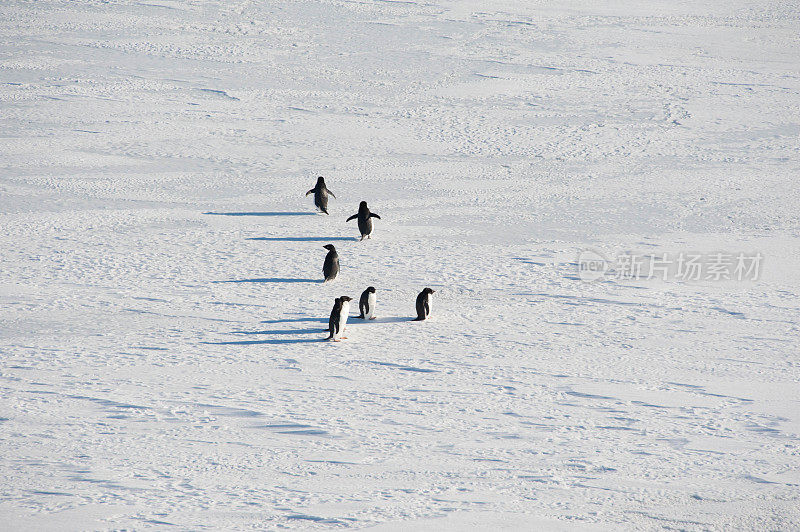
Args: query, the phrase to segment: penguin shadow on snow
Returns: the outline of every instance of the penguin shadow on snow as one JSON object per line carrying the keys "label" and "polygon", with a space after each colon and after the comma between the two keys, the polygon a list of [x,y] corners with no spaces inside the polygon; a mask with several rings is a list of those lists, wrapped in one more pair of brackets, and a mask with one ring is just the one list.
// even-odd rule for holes
{"label": "penguin shadow on snow", "polygon": [[[250,340],[234,341],[210,342],[201,342],[208,345],[249,345],[272,344],[312,343],[319,342],[324,342],[325,338],[275,338],[273,339]],[[295,334],[295,331],[284,331],[285,334]],[[251,334],[263,334],[263,332],[256,331]],[[234,331],[234,333],[243,333],[240,331]],[[314,333],[318,332],[317,330],[313,330]]]}
{"label": "penguin shadow on snow", "polygon": [[327,323],[327,320],[323,318],[286,318],[284,319],[267,320],[263,320],[259,323],[267,324],[290,323],[302,322],[306,322]]}
{"label": "penguin shadow on snow", "polygon": [[280,212],[276,212],[206,212],[201,214],[207,215],[228,216],[315,216],[318,214],[314,212],[302,212],[296,211]]}
{"label": "penguin shadow on snow", "polygon": [[223,281],[211,281],[214,283],[318,283],[318,284],[324,281],[319,279],[297,278],[253,278],[251,279],[225,280]]}
{"label": "penguin shadow on snow", "polygon": [[[249,336],[256,336],[261,335],[276,337],[252,340],[238,340],[215,342],[203,342],[207,344],[220,345],[248,345],[271,344],[310,343],[325,341],[320,338],[285,338],[285,336],[292,335],[298,335],[319,334],[320,328],[305,328],[301,329],[278,329],[253,331],[233,330],[229,334]],[[285,321],[294,322],[300,321],[319,322],[323,322],[324,320],[313,318],[299,318],[301,319],[281,320],[268,320],[263,323],[283,322]]]}
{"label": "penguin shadow on snow", "polygon": [[414,321],[414,317],[409,317],[405,316],[399,317],[377,317],[372,320],[367,320],[361,319],[356,315],[351,315],[347,322],[348,326],[352,324],[362,325],[369,324],[392,323],[405,322],[409,322]]}
{"label": "penguin shadow on snow", "polygon": [[359,239],[355,237],[253,237],[246,240],[263,241],[297,242],[333,241],[356,241]]}
{"label": "penguin shadow on snow", "polygon": [[231,331],[230,334],[249,335],[294,335],[318,333],[321,329],[319,328],[306,328],[304,329],[293,329],[289,330],[283,329],[270,330],[252,331]]}
{"label": "penguin shadow on snow", "polygon": [[[328,338],[323,337],[307,338],[284,338],[284,336],[295,335],[316,335],[329,332],[329,328],[321,326],[300,329],[280,329],[253,331],[231,331],[229,334],[251,336],[263,335],[277,337],[264,339],[211,342],[201,342],[212,345],[244,345],[277,344],[307,343],[328,342]],[[406,316],[398,317],[378,317],[373,320],[359,319],[358,315],[348,315],[347,327],[386,323],[412,322],[415,318]],[[289,318],[287,319],[265,320],[260,323],[267,324],[307,322],[323,324],[329,321],[321,318]]]}
{"label": "penguin shadow on snow", "polygon": [[[268,336],[273,336],[276,338],[269,338],[249,340],[238,340],[215,342],[203,342],[207,344],[220,345],[244,345],[277,344],[308,343],[321,342],[325,341],[325,338],[287,338],[284,336],[319,334],[324,331],[321,326],[309,327],[298,329],[276,329],[249,331],[239,330],[229,331],[232,335],[257,336],[261,335]],[[291,323],[307,323],[320,324],[327,323],[328,320],[321,318],[302,317],[300,318],[291,318],[268,320],[264,320],[260,323],[268,324]],[[326,333],[328,329],[323,329]]]}

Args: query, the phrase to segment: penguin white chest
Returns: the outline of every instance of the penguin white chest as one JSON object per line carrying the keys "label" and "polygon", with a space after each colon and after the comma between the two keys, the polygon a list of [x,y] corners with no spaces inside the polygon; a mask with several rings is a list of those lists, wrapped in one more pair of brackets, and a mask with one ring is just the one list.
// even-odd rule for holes
{"label": "penguin white chest", "polygon": [[368,296],[368,307],[364,317],[371,320],[374,315],[375,306],[376,300],[376,294],[371,292]]}
{"label": "penguin white chest", "polygon": [[339,336],[344,332],[345,325],[347,321],[350,309],[350,301],[342,302],[342,306],[339,318]]}

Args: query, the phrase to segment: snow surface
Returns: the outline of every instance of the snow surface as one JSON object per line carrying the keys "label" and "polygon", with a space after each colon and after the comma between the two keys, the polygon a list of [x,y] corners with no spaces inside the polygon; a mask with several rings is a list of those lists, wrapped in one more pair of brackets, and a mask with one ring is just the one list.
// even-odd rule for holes
{"label": "snow surface", "polygon": [[[0,354],[0,527],[4,530],[188,529],[561,530],[787,530],[800,528],[800,267],[800,8],[795,1],[511,1],[132,1],[4,0],[0,5]],[[761,252],[765,261],[758,281],[579,280],[576,259],[586,248],[603,252]],[[377,288],[377,320],[349,320],[346,342],[323,342],[334,297],[357,296],[370,284]],[[344,222],[364,199],[382,217],[371,239],[358,243],[356,226]],[[304,195],[320,174],[337,197],[324,217]],[[325,243],[336,244],[343,269],[334,283],[320,284]],[[426,285],[435,289],[432,319],[413,324],[415,295]]]}

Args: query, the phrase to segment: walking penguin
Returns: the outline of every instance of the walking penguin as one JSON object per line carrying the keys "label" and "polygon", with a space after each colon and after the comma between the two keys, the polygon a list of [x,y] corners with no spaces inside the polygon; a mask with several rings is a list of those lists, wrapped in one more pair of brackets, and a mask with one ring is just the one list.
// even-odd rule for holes
{"label": "walking penguin", "polygon": [[327,339],[335,341],[347,338],[342,336],[349,313],[350,304],[351,298],[347,296],[342,296],[335,299],[335,303],[329,319],[329,336]]}
{"label": "walking penguin", "polygon": [[326,339],[337,341],[338,339],[339,327],[338,327],[342,305],[341,299],[339,297],[335,298],[335,302],[330,315],[329,320],[328,328],[329,332],[329,337]]}
{"label": "walking penguin", "polygon": [[324,260],[323,268],[324,282],[331,281],[336,278],[339,272],[339,258],[335,248],[332,244],[328,244],[323,247],[328,250],[328,252]]}
{"label": "walking penguin", "polygon": [[349,217],[346,221],[349,222],[349,221],[357,218],[358,227],[360,231],[362,241],[371,234],[373,227],[372,218],[381,219],[379,215],[371,213],[367,205],[366,201],[361,201],[359,207],[358,213]]}
{"label": "walking penguin", "polygon": [[372,320],[375,319],[374,312],[376,297],[376,291],[374,287],[370,286],[360,295],[359,306],[360,313],[359,318]]}
{"label": "walking penguin", "polygon": [[431,296],[435,291],[430,288],[426,287],[417,295],[416,304],[417,317],[412,321],[421,321],[426,319],[430,315],[431,300]]}
{"label": "walking penguin", "polygon": [[328,214],[327,208],[328,202],[328,195],[337,198],[327,187],[323,176],[319,176],[315,187],[308,191],[305,196],[307,196],[313,192],[314,194],[314,202],[317,208],[323,213]]}

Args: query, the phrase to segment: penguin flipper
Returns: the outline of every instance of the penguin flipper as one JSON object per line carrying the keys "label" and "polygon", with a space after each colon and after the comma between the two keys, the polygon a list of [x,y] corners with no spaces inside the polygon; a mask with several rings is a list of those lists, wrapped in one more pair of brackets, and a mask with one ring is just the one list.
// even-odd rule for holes
{"label": "penguin flipper", "polygon": [[382,218],[378,215],[374,213],[370,213],[370,217],[374,217],[375,218],[380,219]]}
{"label": "penguin flipper", "polygon": [[335,194],[326,187],[325,189],[329,195],[336,199],[336,198]]}
{"label": "penguin flipper", "polygon": [[312,189],[307,192],[305,196],[307,196],[315,191],[316,190],[312,188]]}
{"label": "penguin flipper", "polygon": [[357,218],[358,216],[358,214],[355,214],[347,218],[346,222],[348,222],[352,220]]}

